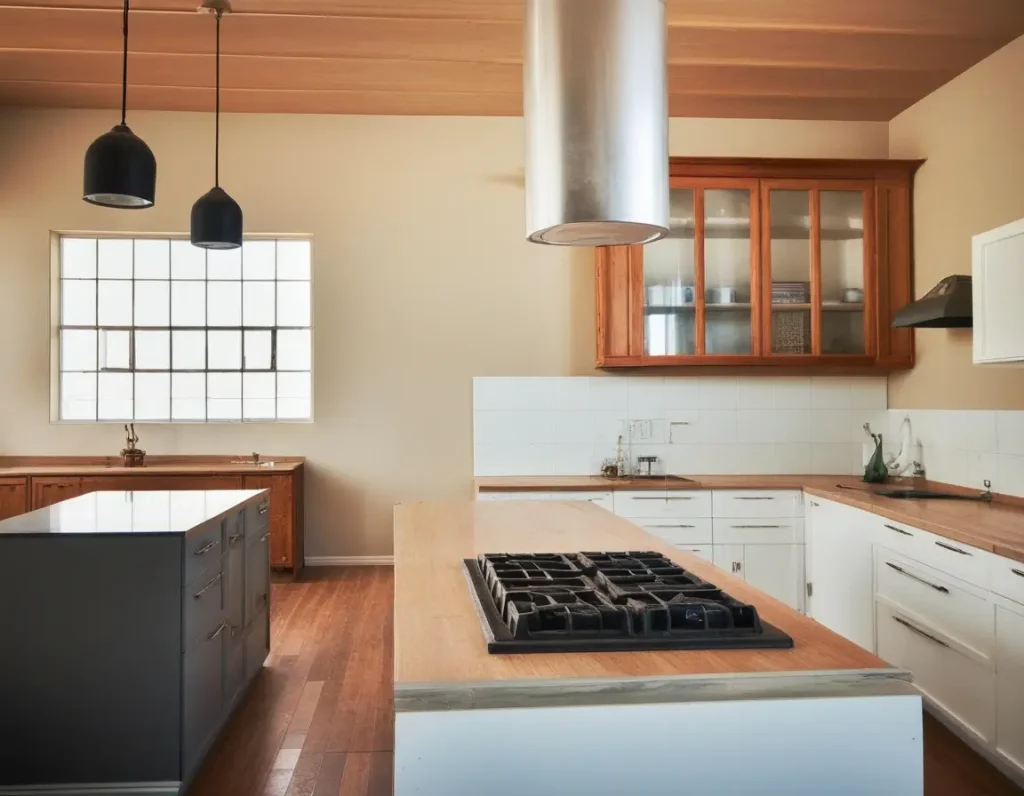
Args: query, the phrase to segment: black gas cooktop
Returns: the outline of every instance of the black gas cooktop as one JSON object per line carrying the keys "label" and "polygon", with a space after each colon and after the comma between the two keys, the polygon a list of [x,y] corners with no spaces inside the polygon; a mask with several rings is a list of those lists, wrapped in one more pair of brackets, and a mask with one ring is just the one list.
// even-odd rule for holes
{"label": "black gas cooktop", "polygon": [[463,561],[483,622],[489,653],[574,652],[751,648],[792,648],[791,637],[760,619],[755,607],[738,601],[708,582],[654,551],[543,554],[488,554]]}

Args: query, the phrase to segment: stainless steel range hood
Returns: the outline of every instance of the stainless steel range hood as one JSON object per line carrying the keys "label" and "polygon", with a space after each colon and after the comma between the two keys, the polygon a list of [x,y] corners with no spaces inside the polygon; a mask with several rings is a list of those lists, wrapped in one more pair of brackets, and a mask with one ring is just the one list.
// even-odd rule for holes
{"label": "stainless steel range hood", "polygon": [[664,237],[669,225],[667,78],[665,0],[527,0],[524,33],[524,111],[526,130],[527,237],[533,242],[563,245],[590,246],[642,243]]}
{"label": "stainless steel range hood", "polygon": [[963,275],[953,275],[943,279],[922,298],[900,309],[895,315],[892,323],[892,327],[937,328],[968,328],[973,326],[972,288],[971,277]]}

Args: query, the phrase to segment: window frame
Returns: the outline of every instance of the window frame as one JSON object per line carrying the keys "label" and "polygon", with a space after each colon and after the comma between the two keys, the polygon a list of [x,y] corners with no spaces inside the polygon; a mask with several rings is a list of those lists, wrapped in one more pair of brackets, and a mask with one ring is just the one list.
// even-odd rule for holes
{"label": "window frame", "polygon": [[[100,325],[98,314],[92,327],[75,324],[62,325],[62,294],[63,282],[61,244],[63,238],[83,238],[99,240],[150,240],[189,241],[189,235],[181,233],[140,232],[104,232],[73,230],[50,230],[50,360],[49,365],[50,423],[64,425],[122,425],[127,422],[142,425],[290,424],[309,424],[315,421],[314,355],[315,337],[315,260],[313,235],[303,233],[265,233],[244,235],[243,241],[304,241],[310,244],[309,280],[278,280],[276,273],[273,279],[244,280],[242,273],[237,280],[210,280],[208,270],[202,279],[174,280],[169,269],[167,279],[138,279],[134,277],[117,279],[132,284],[132,325]],[[238,374],[243,386],[238,401],[244,401],[244,375],[249,374],[273,374],[275,378],[275,415],[279,398],[276,376],[280,373],[308,373],[310,382],[309,413],[308,418],[247,418],[243,416],[239,418],[209,418],[209,392],[207,389],[205,418],[131,419],[105,419],[98,416],[91,419],[66,419],[61,416],[61,403],[64,372],[61,361],[61,334],[63,330],[94,331],[97,335],[97,356],[99,356],[100,337],[104,332],[119,331],[129,333],[129,367],[102,367],[98,358],[96,364],[97,380],[102,373],[131,375],[134,408],[134,375],[165,373],[173,380],[174,374]],[[306,283],[309,287],[309,326],[246,326],[210,326],[208,315],[203,325],[175,326],[172,321],[173,298],[169,295],[168,324],[163,326],[134,326],[135,296],[134,286],[138,282],[166,282],[169,286],[177,281],[202,282],[207,292],[210,283],[238,282],[242,291],[240,310],[244,314],[244,290],[241,286],[247,282],[267,282],[274,285],[275,322],[277,318],[277,285],[291,282]],[[308,331],[310,340],[309,368],[305,370],[278,369],[276,346],[278,331]],[[169,335],[167,368],[135,368],[135,336],[137,332],[165,332]],[[173,364],[173,332],[202,332],[206,339],[204,357],[207,368],[174,369]],[[209,368],[209,332],[237,332],[240,336],[240,365],[238,369]],[[247,368],[245,364],[246,332],[271,332],[271,366]],[[96,277],[79,279],[100,284],[98,260]]]}

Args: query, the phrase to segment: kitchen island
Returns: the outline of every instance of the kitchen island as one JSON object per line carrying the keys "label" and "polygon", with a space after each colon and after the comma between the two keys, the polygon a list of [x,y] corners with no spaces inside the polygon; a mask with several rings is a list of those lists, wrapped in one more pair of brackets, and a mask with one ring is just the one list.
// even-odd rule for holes
{"label": "kitchen island", "polygon": [[6,566],[0,581],[0,637],[5,640],[0,662],[0,794],[128,795],[183,794],[210,747],[260,669],[269,651],[268,491],[264,490],[93,492],[0,522],[0,555]]}
{"label": "kitchen island", "polygon": [[[557,794],[784,793],[905,794],[922,793],[921,701],[907,674],[712,565],[660,541],[629,522],[584,502],[412,503],[395,509],[395,794]],[[488,655],[484,632],[463,569],[462,560],[486,553],[558,553],[583,551],[656,551],[759,611],[761,617],[793,638],[793,649],[710,650]]]}

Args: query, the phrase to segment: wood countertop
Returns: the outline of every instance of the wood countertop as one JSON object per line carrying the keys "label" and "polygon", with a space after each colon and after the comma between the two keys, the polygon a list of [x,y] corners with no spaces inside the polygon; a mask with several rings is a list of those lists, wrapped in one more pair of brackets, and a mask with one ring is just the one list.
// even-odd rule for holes
{"label": "wood countertop", "polygon": [[[482,477],[475,479],[478,491],[579,491],[723,489],[800,489],[810,494],[863,509],[895,521],[907,524],[1024,563],[1024,507],[997,499],[993,503],[941,500],[898,500],[872,494],[865,483],[855,476],[791,475],[746,475],[708,476],[694,475],[691,481],[614,479],[599,477],[573,476]],[[945,491],[969,491],[947,484],[919,481],[914,485]],[[882,488],[904,485],[893,481]]]}
{"label": "wood countertop", "polygon": [[[642,691],[679,678],[702,682],[718,677],[796,674],[863,677],[868,669],[876,675],[906,677],[879,658],[770,597],[695,556],[665,544],[633,524],[598,507],[579,501],[483,501],[400,504],[394,512],[395,585],[395,681],[397,710],[405,709],[417,696],[449,703],[455,692],[469,684],[514,688],[543,683],[562,694],[584,681],[579,703],[592,704],[594,684],[634,684]],[[794,638],[794,649],[663,651],[508,655],[490,655],[461,561],[486,552],[567,552],[585,550],[655,550],[759,609],[762,617]]]}
{"label": "wood countertop", "polygon": [[100,464],[61,463],[24,465],[18,464],[6,465],[0,464],[0,478],[37,477],[127,476],[207,475],[258,474],[262,475],[289,474],[304,466],[302,461],[277,461],[273,467],[224,463],[155,463],[140,467],[127,468],[123,466]]}

